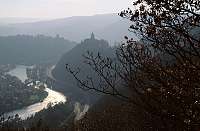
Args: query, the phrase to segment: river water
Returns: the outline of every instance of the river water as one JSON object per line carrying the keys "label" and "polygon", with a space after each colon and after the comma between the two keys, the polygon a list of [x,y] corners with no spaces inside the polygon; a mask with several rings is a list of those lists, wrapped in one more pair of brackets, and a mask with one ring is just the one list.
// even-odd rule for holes
{"label": "river water", "polygon": [[12,70],[11,70],[7,73],[10,74],[10,75],[18,77],[22,82],[25,82],[26,79],[28,79],[26,72],[26,68],[31,68],[34,66],[27,66],[20,65],[16,66],[16,68]]}
{"label": "river water", "polygon": [[[59,103],[65,103],[66,101],[66,97],[61,93],[48,88],[46,88],[45,91],[48,92],[48,96],[43,100],[43,102],[36,103],[27,107],[25,107],[22,109],[9,112],[4,115],[5,118],[8,118],[8,116],[15,116],[13,115],[18,114],[20,118],[24,120],[29,117],[42,110],[43,109],[47,108],[50,103],[53,105],[51,106],[53,106]],[[27,66],[17,66],[17,67],[9,72],[7,73],[9,74],[17,77],[22,81],[24,82],[27,78],[26,72],[26,68],[31,68]]]}

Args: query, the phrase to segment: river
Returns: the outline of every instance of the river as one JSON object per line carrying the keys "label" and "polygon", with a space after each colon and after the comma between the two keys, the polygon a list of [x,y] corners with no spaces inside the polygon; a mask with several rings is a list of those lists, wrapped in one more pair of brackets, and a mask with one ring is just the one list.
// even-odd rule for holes
{"label": "river", "polygon": [[[22,109],[9,112],[4,115],[6,119],[9,116],[15,116],[13,115],[18,114],[21,119],[24,120],[29,117],[42,110],[43,109],[47,108],[49,103],[53,104],[51,105],[53,106],[59,103],[65,103],[66,101],[66,97],[61,93],[48,88],[46,88],[45,91],[48,92],[48,96],[43,100],[43,102],[36,103],[27,107],[25,107]],[[26,68],[32,68],[29,66],[24,66],[18,65],[20,66],[16,66],[16,68],[7,73],[9,74],[18,77],[20,80],[24,82],[27,78],[26,72]]]}
{"label": "river", "polygon": [[25,82],[26,79],[28,79],[26,72],[26,68],[31,68],[34,66],[27,66],[21,65],[17,65],[16,68],[9,71],[8,74],[10,74],[10,75],[18,77],[22,82]]}

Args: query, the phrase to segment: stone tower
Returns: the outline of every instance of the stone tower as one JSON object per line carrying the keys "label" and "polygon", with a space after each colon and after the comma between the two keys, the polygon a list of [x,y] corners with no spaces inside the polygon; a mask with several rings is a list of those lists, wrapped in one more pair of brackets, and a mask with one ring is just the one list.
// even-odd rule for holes
{"label": "stone tower", "polygon": [[91,36],[91,40],[94,40],[95,38],[95,36],[93,32],[92,32]]}

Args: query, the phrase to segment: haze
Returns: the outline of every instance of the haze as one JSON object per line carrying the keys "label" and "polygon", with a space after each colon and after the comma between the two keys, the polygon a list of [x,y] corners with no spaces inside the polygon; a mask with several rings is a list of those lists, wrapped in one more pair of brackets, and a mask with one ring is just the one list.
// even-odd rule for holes
{"label": "haze", "polygon": [[124,9],[131,5],[132,0],[82,0],[0,0],[1,4],[0,5],[0,17],[13,17],[44,18],[57,18],[75,16],[81,16],[99,14],[110,13],[114,13],[119,12]]}

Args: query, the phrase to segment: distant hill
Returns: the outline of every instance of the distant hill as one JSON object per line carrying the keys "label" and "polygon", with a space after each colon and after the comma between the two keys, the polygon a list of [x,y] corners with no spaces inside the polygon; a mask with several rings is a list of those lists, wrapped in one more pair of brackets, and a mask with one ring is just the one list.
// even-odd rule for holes
{"label": "distant hill", "polygon": [[[28,23],[15,24],[4,26],[0,26],[0,35],[12,35],[23,34],[34,35],[41,34],[50,36],[54,36],[58,34],[65,37],[67,39],[78,42],[85,38],[92,32],[94,32],[98,38],[102,38],[106,40],[110,43],[119,42],[123,39],[124,35],[130,34],[128,33],[128,29],[130,25],[130,24],[127,20],[123,19],[119,16],[116,14],[102,14],[104,15],[84,16],[78,16],[60,19],[53,20]],[[135,34],[131,36],[135,38]]]}
{"label": "distant hill", "polygon": [[6,25],[19,23],[17,24],[21,23],[34,22],[41,20],[42,19],[36,18],[30,18],[16,17],[0,17],[0,25]]}
{"label": "distant hill", "polygon": [[[94,78],[94,81],[96,77],[97,78],[96,74],[94,72],[88,65],[84,64],[84,60],[85,60],[83,56],[88,51],[94,52],[92,53],[96,56],[98,52],[103,55],[107,56],[111,56],[115,53],[114,52],[113,48],[110,47],[107,41],[103,40],[98,40],[94,38],[90,37],[92,38],[86,39],[79,44],[71,50],[63,55],[60,60],[57,64],[52,73],[56,80],[60,82],[65,84],[59,87],[63,87],[61,92],[68,93],[67,96],[73,97],[73,99],[86,103],[94,103],[98,97],[96,93],[97,92],[86,92],[81,89],[77,86],[77,81],[73,78],[71,74],[67,72],[66,68],[66,64],[69,64],[73,69],[77,69],[78,67],[82,70],[81,71],[79,75],[81,79],[85,80],[88,75]],[[74,95],[70,96],[69,92],[70,92]]]}
{"label": "distant hill", "polygon": [[73,68],[80,67],[81,69],[82,75],[88,74],[91,71],[85,63],[84,65],[84,59],[83,55],[87,53],[87,51],[93,52],[95,56],[98,52],[103,55],[107,56],[111,56],[114,54],[114,50],[110,47],[107,41],[103,40],[98,40],[94,38],[89,38],[91,39],[86,39],[79,44],[71,50],[63,55],[57,64],[54,70],[53,69],[53,74],[56,79],[66,82],[70,81],[70,83],[73,78],[71,77],[70,79],[71,74],[67,73],[66,70],[66,64],[70,64],[72,67]]}
{"label": "distant hill", "polygon": [[6,37],[0,36],[0,64],[30,64],[49,63],[56,63],[59,59],[61,55],[68,51],[74,46],[77,44],[75,42],[71,42],[63,38],[58,36],[56,37],[49,37],[42,35],[34,36],[22,35],[18,35],[16,36],[8,36]]}

